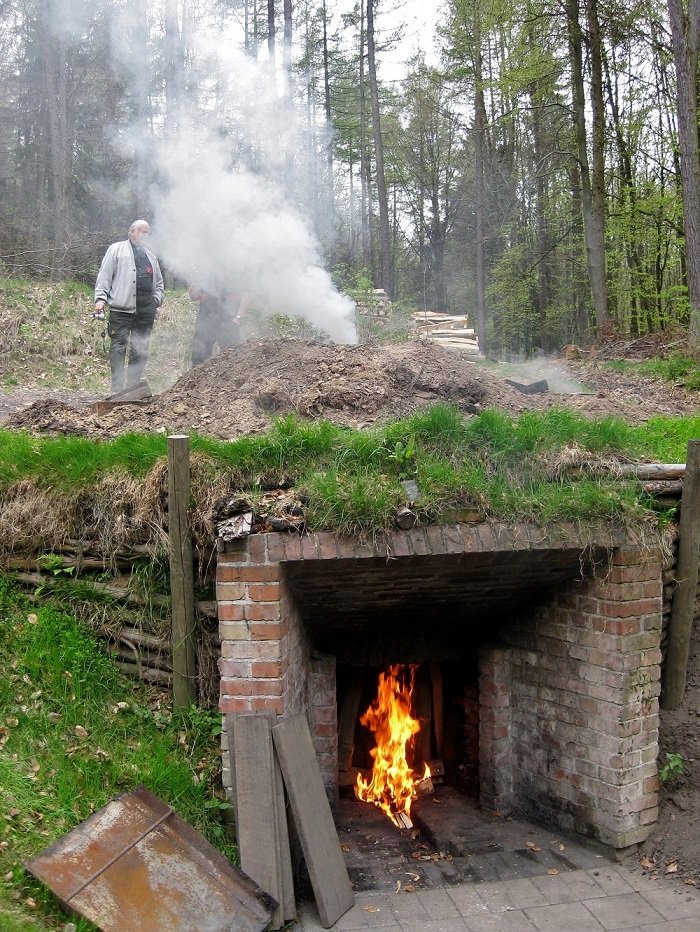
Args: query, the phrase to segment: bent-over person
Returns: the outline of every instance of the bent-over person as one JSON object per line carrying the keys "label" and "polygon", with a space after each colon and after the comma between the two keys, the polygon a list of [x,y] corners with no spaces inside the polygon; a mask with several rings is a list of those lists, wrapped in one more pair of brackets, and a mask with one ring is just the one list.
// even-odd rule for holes
{"label": "bent-over person", "polygon": [[215,345],[224,348],[241,342],[240,322],[247,310],[250,301],[246,294],[230,291],[221,291],[213,293],[193,285],[188,288],[189,297],[199,304],[194,327],[191,358],[192,366],[196,366],[213,355]]}

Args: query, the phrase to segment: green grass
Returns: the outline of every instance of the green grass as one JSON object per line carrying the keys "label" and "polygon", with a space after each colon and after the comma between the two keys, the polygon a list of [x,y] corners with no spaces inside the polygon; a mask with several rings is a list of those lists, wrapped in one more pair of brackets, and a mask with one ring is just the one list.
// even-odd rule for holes
{"label": "green grass", "polygon": [[[4,577],[0,577],[0,662],[5,672],[0,685],[0,929],[59,929],[67,920],[54,897],[25,871],[22,865],[116,796],[143,783],[231,858],[236,855],[222,824],[222,794],[218,784],[220,715],[194,708],[174,715],[163,692],[128,682],[100,650],[97,642],[69,615],[49,605],[36,609]],[[78,928],[93,928],[84,922]]]}
{"label": "green grass", "polygon": [[[614,494],[602,479],[566,477],[550,466],[562,452],[575,447],[586,456],[635,461],[685,462],[688,440],[700,437],[700,417],[656,418],[639,427],[611,417],[592,421],[565,409],[523,414],[516,419],[493,409],[467,419],[455,408],[441,403],[431,409],[373,430],[363,431],[339,427],[325,421],[306,422],[291,415],[277,420],[267,433],[227,442],[191,436],[191,450],[199,455],[200,476],[250,496],[252,500],[269,488],[294,487],[304,498],[307,508],[307,527],[333,529],[346,533],[376,531],[390,526],[396,507],[406,500],[402,480],[417,479],[421,494],[417,509],[422,520],[437,520],[451,506],[477,506],[485,516],[505,520],[613,516],[644,517],[647,502],[630,482],[631,494],[622,494],[623,483],[617,483]],[[89,488],[108,474],[124,472],[140,481],[167,458],[167,440],[164,436],[129,434],[105,442],[76,437],[55,438],[0,431],[0,492],[20,479],[31,479],[40,488],[89,496]],[[192,491],[196,508],[197,488]]]}
{"label": "green grass", "polygon": [[658,378],[673,383],[680,384],[690,390],[700,391],[700,365],[697,361],[679,354],[675,354],[667,359],[659,359],[640,361],[616,360],[603,362],[603,366],[621,374],[630,373]]}

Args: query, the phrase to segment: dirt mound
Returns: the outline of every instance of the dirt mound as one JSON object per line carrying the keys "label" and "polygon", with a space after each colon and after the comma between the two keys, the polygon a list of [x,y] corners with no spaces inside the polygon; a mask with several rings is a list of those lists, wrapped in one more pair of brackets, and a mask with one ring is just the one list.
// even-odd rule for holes
{"label": "dirt mound", "polygon": [[196,431],[213,437],[230,438],[265,430],[274,417],[290,413],[312,418],[324,418],[345,426],[368,426],[380,420],[404,416],[438,401],[448,401],[467,411],[487,406],[492,400],[483,376],[474,365],[457,354],[431,343],[416,342],[387,346],[339,346],[292,340],[265,341],[242,343],[223,352],[182,376],[173,386],[146,402],[121,404],[104,413],[97,413],[92,406],[78,406],[46,398],[10,415],[6,423],[9,428],[109,436],[127,431]]}
{"label": "dirt mound", "polygon": [[425,340],[386,345],[340,346],[288,339],[251,341],[232,347],[181,376],[172,386],[145,402],[121,404],[100,413],[81,396],[28,397],[24,409],[16,402],[5,422],[11,429],[107,437],[126,432],[195,432],[224,440],[266,430],[273,418],[292,412],[304,417],[326,419],[341,425],[361,428],[412,413],[439,402],[450,402],[469,414],[491,407],[516,415],[526,410],[569,408],[591,417],[615,415],[636,423],[656,414],[682,414],[697,411],[697,395],[669,390],[650,392],[648,380],[625,379],[624,384],[584,363],[550,363],[536,377],[548,379],[550,391],[540,394],[526,394],[511,383],[530,383],[535,375],[479,366],[458,351]]}

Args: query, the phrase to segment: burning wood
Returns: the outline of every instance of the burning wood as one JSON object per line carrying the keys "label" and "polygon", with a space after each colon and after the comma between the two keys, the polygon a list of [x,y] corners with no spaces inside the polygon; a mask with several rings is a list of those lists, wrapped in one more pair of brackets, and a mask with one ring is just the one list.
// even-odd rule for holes
{"label": "burning wood", "polygon": [[414,790],[416,796],[420,797],[434,794],[434,786],[428,765],[426,765],[426,771],[424,775],[420,780],[416,782]]}
{"label": "burning wood", "polygon": [[411,803],[418,793],[417,786],[430,778],[430,771],[426,763],[424,775],[416,780],[406,757],[407,744],[420,729],[420,722],[410,714],[417,666],[396,664],[389,667],[388,671],[379,675],[377,698],[360,719],[361,723],[376,735],[376,747],[370,752],[374,762],[370,779],[358,774],[355,792],[359,800],[372,803],[384,811],[398,828],[412,828],[410,816]]}

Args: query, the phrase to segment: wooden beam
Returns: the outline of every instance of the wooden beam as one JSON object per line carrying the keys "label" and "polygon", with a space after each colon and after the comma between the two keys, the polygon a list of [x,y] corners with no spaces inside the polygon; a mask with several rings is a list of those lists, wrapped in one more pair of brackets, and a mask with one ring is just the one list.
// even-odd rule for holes
{"label": "wooden beam", "polygon": [[676,587],[674,591],[665,662],[661,707],[667,710],[677,709],[682,702],[685,690],[690,646],[698,583],[698,566],[700,559],[700,440],[691,440],[688,444],[686,468],[682,492],[676,577]]}
{"label": "wooden beam", "polygon": [[641,463],[643,464],[616,464],[612,466],[597,466],[573,467],[566,470],[566,474],[574,476],[603,475],[609,478],[636,478],[640,480],[671,480],[682,479],[686,473],[686,464]]}
{"label": "wooden beam", "polygon": [[438,758],[442,758],[443,754],[443,690],[442,669],[439,662],[431,662],[430,667],[432,691],[433,721],[433,733],[435,738],[436,754]]}
{"label": "wooden beam", "polygon": [[338,772],[349,772],[352,766],[355,743],[355,733],[358,722],[361,697],[364,684],[364,667],[351,667],[350,681],[347,687],[342,703],[339,723],[338,738]]}
{"label": "wooden beam", "polygon": [[354,905],[354,896],[343,857],[307,721],[301,713],[276,725],[272,730],[274,743],[279,758],[284,780],[323,927],[329,928]]}
{"label": "wooden beam", "polygon": [[168,436],[168,522],[172,616],[173,701],[175,707],[188,707],[196,700],[196,667],[194,629],[194,579],[192,549],[188,526],[188,510],[190,494],[189,437],[180,435]]}

